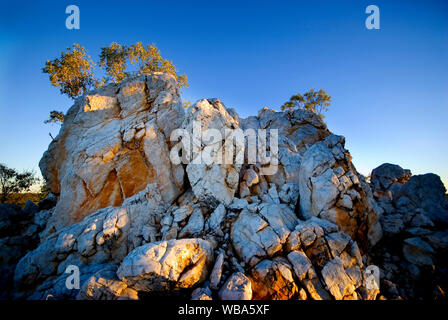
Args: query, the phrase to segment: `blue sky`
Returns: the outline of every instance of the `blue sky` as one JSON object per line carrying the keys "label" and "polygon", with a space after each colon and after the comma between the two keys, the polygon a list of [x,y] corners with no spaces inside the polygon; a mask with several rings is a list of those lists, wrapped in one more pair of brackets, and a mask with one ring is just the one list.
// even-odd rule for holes
{"label": "blue sky", "polygon": [[[42,123],[53,109],[67,110],[72,102],[51,85],[41,69],[46,60],[59,56],[60,51],[76,42],[87,48],[96,62],[100,48],[114,42],[129,44],[139,41],[157,44],[163,56],[173,61],[181,72],[189,76],[190,89],[184,90],[184,98],[193,102],[201,98],[219,97],[228,107],[234,107],[241,116],[255,115],[263,106],[277,108],[293,94],[313,88],[324,88],[334,99],[325,119],[331,131],[346,136],[346,145],[358,170],[365,175],[384,162],[396,163],[416,174],[435,172],[448,185],[448,147],[448,1],[261,1],[63,1],[0,1],[0,162],[19,169],[38,169],[38,162],[51,140],[48,133],[57,134],[59,127]],[[71,4],[79,5],[81,13],[81,30],[65,29],[65,7]],[[365,7],[373,3],[380,8],[381,30],[365,29]]]}

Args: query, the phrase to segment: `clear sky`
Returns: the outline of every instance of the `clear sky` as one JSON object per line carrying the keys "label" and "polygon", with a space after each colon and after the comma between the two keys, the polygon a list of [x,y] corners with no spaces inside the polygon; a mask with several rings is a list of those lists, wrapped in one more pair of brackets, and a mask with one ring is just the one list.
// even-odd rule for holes
{"label": "clear sky", "polygon": [[[234,107],[242,117],[253,115],[264,106],[277,108],[293,94],[313,88],[324,88],[333,98],[331,109],[326,116],[327,125],[334,133],[344,135],[356,167],[362,174],[369,174],[372,169],[385,162],[396,163],[416,174],[431,172],[439,174],[448,186],[448,1],[261,1],[160,1],[1,1],[0,6],[0,162],[19,169],[38,169],[38,162],[51,140],[48,133],[57,134],[59,127],[42,123],[53,109],[67,111],[72,102],[49,84],[48,77],[40,71],[46,60],[56,58],[62,50],[76,42],[87,48],[96,62],[100,48],[115,41],[126,45],[137,42],[154,43],[161,49],[163,56],[173,61],[180,72],[188,74],[190,88],[184,91],[184,98],[193,102],[201,98],[219,97],[228,107]],[[79,5],[81,13],[81,30],[68,30],[65,26],[65,7],[71,4]],[[381,30],[367,30],[365,26],[365,8],[372,3],[380,8]]]}

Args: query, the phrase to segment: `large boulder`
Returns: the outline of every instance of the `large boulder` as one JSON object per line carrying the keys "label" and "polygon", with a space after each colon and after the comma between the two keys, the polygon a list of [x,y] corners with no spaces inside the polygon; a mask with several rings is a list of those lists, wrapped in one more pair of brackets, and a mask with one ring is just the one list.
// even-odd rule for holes
{"label": "large boulder", "polygon": [[399,166],[394,164],[385,163],[372,170],[371,177],[371,182],[375,190],[386,190],[390,188],[394,183],[398,183],[403,184],[407,182],[411,176],[411,171],[407,169],[404,169]]}
{"label": "large boulder", "polygon": [[184,112],[174,77],[164,74],[131,78],[119,84],[112,84],[89,93],[76,100],[66,115],[60,132],[44,154],[39,164],[43,175],[51,192],[60,195],[51,222],[51,228],[58,229],[80,221],[85,217],[97,210],[109,206],[120,206],[126,198],[136,194],[151,183],[156,183],[165,202],[170,203],[182,193],[184,182],[184,171],[181,165],[173,165],[169,160],[169,138],[172,131],[181,126],[184,116]]}
{"label": "large boulder", "polygon": [[409,211],[419,209],[417,208],[423,209],[428,216],[432,221],[448,224],[448,200],[445,196],[446,190],[439,176],[430,173],[428,174],[412,176],[400,189],[394,198],[397,208],[401,202],[406,204],[405,208]]}
{"label": "large boulder", "polygon": [[181,240],[173,240],[151,243],[144,245],[133,250],[122,262],[117,272],[118,277],[130,287],[140,291],[150,292],[157,291],[170,291],[180,288],[190,288],[204,281],[207,277],[209,268],[213,261],[213,247],[211,243],[205,240],[199,239],[183,239]]}
{"label": "large boulder", "polygon": [[[215,208],[221,203],[227,206],[231,204],[235,193],[238,187],[239,175],[241,164],[233,161],[233,156],[230,162],[225,161],[225,154],[229,151],[225,141],[231,139],[228,131],[238,129],[238,122],[218,99],[204,99],[197,102],[188,109],[182,128],[190,134],[191,142],[191,147],[189,156],[190,160],[186,168],[186,172],[194,193],[199,200],[205,205],[211,208]],[[238,145],[233,150],[235,154],[244,152],[244,146]],[[215,137],[212,136],[213,133],[218,135]]]}

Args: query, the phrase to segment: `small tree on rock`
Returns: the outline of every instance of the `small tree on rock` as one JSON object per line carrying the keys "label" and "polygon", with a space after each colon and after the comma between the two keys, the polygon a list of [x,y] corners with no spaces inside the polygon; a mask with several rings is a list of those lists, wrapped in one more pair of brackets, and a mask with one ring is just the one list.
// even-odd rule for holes
{"label": "small tree on rock", "polygon": [[64,113],[59,111],[54,110],[50,112],[50,118],[44,121],[45,124],[54,123],[63,123],[64,119]]}
{"label": "small tree on rock", "polygon": [[324,118],[323,112],[327,111],[329,106],[331,102],[331,96],[328,95],[325,90],[321,89],[318,91],[312,90],[307,91],[303,96],[299,93],[291,97],[289,101],[284,103],[281,107],[281,111],[300,109],[309,110],[315,113]]}
{"label": "small tree on rock", "polygon": [[109,47],[104,47],[101,49],[100,60],[99,66],[105,68],[106,73],[110,76],[115,83],[118,83],[124,80],[128,74],[125,70],[126,70],[127,66],[128,48],[117,43],[113,42]]}
{"label": "small tree on rock", "polygon": [[49,74],[50,81],[53,86],[60,87],[61,94],[66,94],[73,99],[85,93],[95,85],[96,81],[93,75],[93,70],[94,64],[83,47],[78,44],[74,44],[72,48],[67,48],[67,52],[61,51],[61,57],[53,60],[47,60],[45,66],[42,71]]}
{"label": "small tree on rock", "polygon": [[188,86],[186,75],[178,75],[177,70],[173,63],[166,59],[162,58],[160,51],[155,45],[149,45],[145,46],[140,42],[130,46],[123,46],[114,42],[108,47],[103,47],[101,50],[99,66],[105,69],[106,74],[111,78],[113,82],[118,83],[122,81],[132,73],[126,71],[128,59],[132,65],[136,65],[137,69],[136,74],[138,75],[145,74],[149,75],[158,72],[168,73],[174,76],[179,87]]}
{"label": "small tree on rock", "polygon": [[174,76],[177,82],[179,88],[183,86],[188,87],[187,77],[185,74],[179,75],[177,74],[177,70],[173,63],[170,61],[161,57],[161,54],[159,50],[155,45],[151,45],[143,46],[141,42],[139,42],[129,47],[128,56],[132,64],[137,64],[139,74],[151,74],[157,72],[162,72],[170,74]]}
{"label": "small tree on rock", "polygon": [[183,102],[183,105],[184,109],[188,109],[192,104],[191,101],[187,100]]}
{"label": "small tree on rock", "polygon": [[[149,45],[145,46],[140,42],[130,46],[123,46],[114,42],[109,45],[111,46],[101,48],[99,66],[104,69],[108,77],[102,77],[100,80],[96,79],[93,72],[95,64],[90,58],[84,48],[78,44],[74,44],[73,47],[69,47],[66,52],[62,51],[60,57],[53,60],[47,60],[45,65],[42,69],[43,72],[49,74],[49,78],[52,85],[60,88],[61,93],[67,95],[73,99],[78,97],[86,93],[93,88],[102,88],[110,79],[117,84],[133,73],[127,71],[127,62],[137,66],[136,75],[147,74],[149,75],[158,72],[171,74],[175,77],[178,88],[184,86],[188,87],[187,77],[185,74],[179,75],[176,68],[172,62],[166,59],[162,58],[160,51],[155,45]],[[62,123],[65,115],[61,112],[53,110],[50,114],[50,118],[44,123]]]}

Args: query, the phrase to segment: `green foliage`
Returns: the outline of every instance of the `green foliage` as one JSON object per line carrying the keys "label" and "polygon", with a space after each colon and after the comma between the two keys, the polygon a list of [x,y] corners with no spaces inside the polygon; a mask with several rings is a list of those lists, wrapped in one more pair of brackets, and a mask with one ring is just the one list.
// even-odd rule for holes
{"label": "green foliage", "polygon": [[129,59],[132,64],[137,64],[138,68],[138,74],[152,74],[156,72],[161,72],[170,74],[174,76],[177,82],[179,88],[183,86],[188,87],[187,77],[185,74],[179,75],[177,74],[177,70],[171,61],[168,60],[161,57],[161,54],[158,48],[154,45],[148,45],[145,47],[141,42],[137,42],[137,43],[129,47],[128,52]]}
{"label": "green foliage", "polygon": [[50,118],[44,121],[45,124],[52,123],[63,123],[64,119],[64,113],[59,111],[54,110],[50,112]]}
{"label": "green foliage", "polygon": [[[74,44],[72,48],[67,48],[66,52],[62,51],[61,56],[53,60],[48,60],[42,70],[45,73],[49,74],[49,78],[52,85],[60,88],[61,94],[66,94],[73,99],[82,95],[94,88],[100,88],[107,84],[108,79],[115,83],[119,83],[132,74],[143,75],[141,74],[167,73],[173,75],[176,80],[178,88],[184,86],[189,87],[186,74],[179,75],[176,68],[172,62],[162,57],[159,49],[154,45],[149,45],[145,46],[140,42],[130,46],[121,45],[114,42],[109,45],[111,46],[101,48],[99,65],[106,73],[108,77],[102,77],[100,80],[96,79],[93,72],[95,64],[90,59],[85,49],[78,44]],[[64,118],[64,113],[57,111],[51,111],[50,118],[44,123],[62,123]],[[127,71],[128,62],[137,67],[137,71],[134,73]]]}
{"label": "green foliage", "polygon": [[313,89],[309,89],[303,96],[299,93],[291,97],[289,101],[284,103],[281,107],[281,111],[289,110],[302,109],[309,110],[315,113],[324,118],[322,112],[327,111],[331,101],[331,96],[328,95],[325,90],[321,89],[318,92]]}
{"label": "green foliage", "polygon": [[184,108],[184,109],[188,109],[191,105],[192,104],[191,101],[187,100],[186,101],[185,100],[183,104]]}
{"label": "green foliage", "polygon": [[25,171],[21,173],[17,172],[15,169],[9,168],[2,164],[0,164],[0,179],[1,197],[0,202],[3,203],[7,200],[8,196],[14,193],[24,192],[29,190],[34,183],[40,181],[36,177],[34,173],[30,171]]}
{"label": "green foliage", "polygon": [[128,48],[117,43],[113,42],[109,47],[105,47],[101,48],[100,61],[99,66],[105,68],[106,73],[110,76],[115,83],[118,83],[125,79],[128,74],[129,73],[125,72],[127,65]]}
{"label": "green foliage", "polygon": [[177,70],[171,61],[162,58],[160,51],[155,45],[149,45],[145,46],[140,42],[130,46],[123,46],[114,42],[108,47],[103,47],[101,50],[99,66],[105,69],[106,72],[116,84],[120,82],[130,75],[130,73],[126,72],[128,59],[131,64],[137,67],[137,75],[145,74],[149,75],[157,72],[172,74],[175,78],[179,88],[183,86],[188,87],[187,79],[187,75],[178,75]]}
{"label": "green foliage", "polygon": [[66,94],[73,99],[87,92],[94,85],[95,81],[93,74],[94,63],[90,59],[85,49],[78,44],[74,44],[72,48],[67,48],[67,52],[61,51],[61,57],[53,60],[47,60],[45,67],[41,70],[45,73],[48,73],[50,81],[53,86],[60,87],[61,94]]}
{"label": "green foliage", "polygon": [[94,83],[94,87],[96,88],[100,88],[106,85],[107,83],[107,79],[104,77],[102,77],[101,80],[99,80],[95,79]]}

